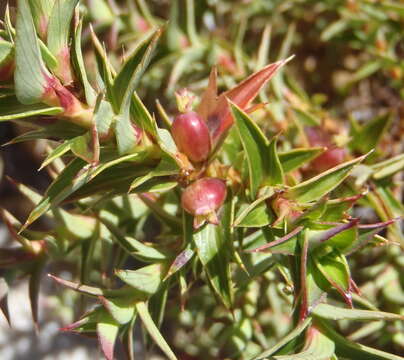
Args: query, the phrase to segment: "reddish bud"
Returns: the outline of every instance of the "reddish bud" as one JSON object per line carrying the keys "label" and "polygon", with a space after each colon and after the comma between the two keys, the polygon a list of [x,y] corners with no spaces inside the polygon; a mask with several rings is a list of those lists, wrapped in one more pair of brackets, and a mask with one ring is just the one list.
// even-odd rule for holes
{"label": "reddish bud", "polygon": [[2,82],[10,80],[12,78],[14,71],[15,65],[13,60],[11,60],[0,66],[0,82]]}
{"label": "reddish bud", "polygon": [[345,149],[337,147],[333,147],[328,149],[322,154],[313,160],[311,163],[315,171],[322,172],[334,167],[340,164],[344,161],[346,153]]}
{"label": "reddish bud", "polygon": [[184,191],[181,199],[182,207],[189,213],[197,217],[203,216],[203,217],[211,222],[216,222],[215,212],[223,203],[226,197],[227,192],[225,183],[223,181],[216,178],[203,178],[196,181],[187,187]]}
{"label": "reddish bud", "polygon": [[206,124],[198,114],[194,112],[186,112],[188,113],[181,114],[176,117],[173,123],[171,131],[175,142],[179,150],[185,154],[192,162],[202,162],[208,158],[211,148],[210,134]]}
{"label": "reddish bud", "polygon": [[344,161],[346,153],[345,149],[332,145],[332,140],[329,134],[319,127],[307,127],[305,130],[308,140],[311,146],[325,146],[329,148],[326,151],[312,161],[311,163],[314,170],[318,172],[322,172],[338,165]]}

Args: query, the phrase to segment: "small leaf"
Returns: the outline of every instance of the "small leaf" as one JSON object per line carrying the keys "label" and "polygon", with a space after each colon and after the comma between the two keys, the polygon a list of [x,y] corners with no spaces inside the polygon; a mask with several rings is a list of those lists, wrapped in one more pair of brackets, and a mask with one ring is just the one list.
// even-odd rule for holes
{"label": "small leaf", "polygon": [[306,339],[303,350],[299,353],[291,355],[284,355],[274,356],[274,359],[281,360],[308,360],[312,359],[321,360],[328,360],[334,353],[335,349],[335,345],[333,341],[327,336],[316,328],[313,327],[308,329],[308,333]]}
{"label": "small leaf", "polygon": [[379,116],[372,120],[366,123],[366,125],[360,128],[355,130],[355,134],[352,134],[352,140],[350,144],[351,148],[359,151],[364,154],[375,148],[384,134],[387,129],[390,125],[392,118],[390,113],[386,113],[386,114]]}
{"label": "small leaf", "polygon": [[290,172],[296,169],[320,155],[324,150],[324,148],[318,147],[308,148],[294,149],[290,151],[281,153],[278,154],[283,170],[286,173]]}
{"label": "small leaf", "polygon": [[320,257],[321,256],[313,256],[312,258],[317,267],[321,273],[325,278],[340,294],[344,299],[349,306],[352,307],[352,301],[350,293],[350,281],[351,277],[348,264],[346,258],[342,255],[335,249],[332,252]]}
{"label": "small leaf", "polygon": [[156,121],[145,106],[135,91],[133,95],[130,110],[131,115],[137,124],[143,129],[153,136],[158,136],[157,132],[158,132]]}
{"label": "small leaf", "polygon": [[296,328],[291,331],[282,339],[272,347],[254,358],[253,360],[263,360],[268,358],[279,350],[291,341],[299,336],[308,326],[311,322],[311,318],[307,318],[307,319],[299,324]]}
{"label": "small leaf", "polygon": [[191,260],[195,253],[195,252],[188,247],[184,250],[178,255],[176,257],[172,263],[165,278],[165,280],[172,275],[181,269]]}
{"label": "small leaf", "polygon": [[47,35],[47,44],[50,51],[57,59],[58,63],[56,68],[52,69],[55,73],[62,81],[63,83],[68,84],[73,81],[73,76],[71,72],[70,58],[69,39],[71,25],[71,21],[73,16],[74,10],[79,1],[80,0],[55,0],[55,1],[49,21]]}
{"label": "small leaf", "polygon": [[167,265],[162,263],[154,263],[154,264],[143,267],[137,270],[117,270],[115,274],[123,281],[129,285],[134,289],[141,295],[143,295],[146,299],[151,296],[157,292],[167,272]]}
{"label": "small leaf", "polygon": [[219,227],[209,223],[204,226],[198,231],[194,233],[193,240],[196,247],[197,254],[206,271],[213,288],[225,306],[230,309],[232,305],[232,291],[228,255],[225,244],[223,240],[223,232],[224,230]]}
{"label": "small leaf", "polygon": [[389,177],[400,171],[404,170],[404,154],[400,154],[390,159],[372,165],[373,174],[373,178],[376,180],[381,180],[387,177]]}
{"label": "small leaf", "polygon": [[277,137],[273,137],[269,143],[268,148],[268,154],[264,154],[269,157],[268,158],[270,169],[268,177],[268,185],[276,185],[283,184],[283,180],[284,175],[283,170],[278,154],[276,146],[277,144]]}
{"label": "small leaf", "polygon": [[129,57],[116,77],[113,86],[113,91],[117,107],[116,112],[123,113],[127,112],[127,110],[123,110],[129,108],[132,95],[136,88],[140,80],[141,76],[149,64],[158,40],[161,35],[162,30],[158,29],[154,34],[143,41],[140,44]]}
{"label": "small leaf", "polygon": [[318,304],[313,310],[313,314],[322,318],[332,320],[355,320],[359,321],[380,320],[386,320],[390,321],[399,320],[404,320],[404,316],[396,314],[385,312],[365,310],[350,309],[342,308],[327,304]]}
{"label": "small leaf", "polygon": [[71,147],[71,141],[65,141],[50,152],[46,158],[42,163],[39,169],[37,170],[41,170],[56,159],[62,156],[69,151],[70,151]]}
{"label": "small leaf", "polygon": [[15,86],[16,96],[21,103],[28,105],[40,102],[46,90],[47,84],[47,80],[50,76],[43,63],[40,52],[37,38],[30,7],[27,0],[20,0],[18,3],[18,9],[16,29],[16,57]]}
{"label": "small leaf", "polygon": [[304,203],[319,199],[339,185],[350,173],[356,165],[365,159],[368,154],[367,154],[353,160],[346,162],[328,170],[289,189],[286,194],[288,198],[292,199],[300,203]]}
{"label": "small leaf", "polygon": [[316,322],[319,328],[331,339],[335,342],[335,352],[337,356],[345,357],[350,359],[361,360],[402,360],[402,357],[388,353],[368,347],[359,343],[355,343],[348,340],[344,337],[335,332],[331,327],[325,320],[321,320],[317,319]]}
{"label": "small leaf", "polygon": [[[82,53],[82,31],[83,19],[80,19],[75,29],[73,49],[73,61],[75,65],[76,74],[83,85],[86,101],[89,106],[94,106],[96,101],[96,94],[93,88],[90,83],[89,83]],[[100,134],[104,134],[100,130],[98,123],[97,127]],[[95,120],[96,123],[98,122]]]}
{"label": "small leaf", "polygon": [[176,356],[172,351],[162,335],[153,321],[148,310],[146,303],[142,302],[138,302],[136,305],[136,308],[140,318],[141,318],[143,324],[152,338],[153,338],[156,343],[165,354],[170,360],[177,360]]}
{"label": "small leaf", "polygon": [[231,103],[232,112],[235,119],[236,126],[247,158],[249,173],[249,180],[250,196],[254,199],[260,186],[261,186],[268,182],[269,177],[270,167],[267,150],[268,150],[268,141],[257,125],[250,119],[248,115],[235,105]]}
{"label": "small leaf", "polygon": [[110,314],[115,321],[119,324],[125,324],[131,321],[135,315],[135,301],[137,300],[132,297],[124,298],[113,298],[109,299],[101,296],[99,298],[104,306]]}
{"label": "small leaf", "polygon": [[115,342],[118,335],[119,326],[114,320],[110,319],[106,316],[103,316],[101,320],[100,318],[97,323],[97,332],[98,338],[102,351],[105,356],[107,360],[113,360],[114,356],[114,352]]}

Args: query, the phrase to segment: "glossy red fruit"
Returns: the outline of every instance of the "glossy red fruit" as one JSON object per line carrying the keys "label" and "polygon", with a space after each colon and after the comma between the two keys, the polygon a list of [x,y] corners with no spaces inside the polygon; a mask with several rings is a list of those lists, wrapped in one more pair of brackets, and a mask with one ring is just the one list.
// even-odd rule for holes
{"label": "glossy red fruit", "polygon": [[171,132],[178,149],[188,157],[192,162],[202,162],[208,158],[211,148],[211,143],[209,131],[207,125],[197,113],[191,111],[178,115],[175,119],[172,125]]}
{"label": "glossy red fruit", "polygon": [[189,213],[195,216],[214,214],[217,209],[222,205],[226,197],[227,192],[225,183],[223,181],[216,178],[203,178],[196,181],[187,187],[184,191],[181,199],[182,207]]}

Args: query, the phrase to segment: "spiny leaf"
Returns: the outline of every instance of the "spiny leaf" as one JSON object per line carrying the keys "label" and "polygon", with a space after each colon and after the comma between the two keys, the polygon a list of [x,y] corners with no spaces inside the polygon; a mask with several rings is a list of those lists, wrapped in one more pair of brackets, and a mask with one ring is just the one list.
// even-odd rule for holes
{"label": "spiny leaf", "polygon": [[104,318],[98,320],[97,325],[97,333],[101,348],[107,360],[113,360],[114,356],[114,352],[115,342],[118,335],[119,325],[114,321],[106,316],[102,317]]}
{"label": "spiny leaf", "polygon": [[249,186],[252,198],[255,198],[259,188],[261,186],[268,182],[270,169],[270,165],[268,161],[268,156],[267,152],[268,148],[268,141],[265,136],[256,124],[251,120],[247,114],[234,104],[230,103],[238,132],[247,158],[249,173]]}
{"label": "spiny leaf", "polygon": [[356,165],[365,159],[368,154],[367,154],[353,160],[346,162],[328,170],[289,189],[286,194],[287,197],[301,203],[309,202],[320,198],[331,191],[341,183],[350,173]]}
{"label": "spiny leaf", "polygon": [[352,342],[348,340],[344,337],[335,332],[327,322],[323,320],[316,319],[316,322],[321,330],[331,339],[335,342],[335,352],[337,356],[352,358],[356,360],[402,360],[402,357],[371,348],[361,344]]}
{"label": "spiny leaf", "polygon": [[296,328],[291,331],[282,339],[272,347],[254,358],[253,360],[263,360],[269,357],[275,353],[283,347],[288,343],[300,335],[307,327],[311,322],[311,318],[307,318],[307,319],[299,324]]}
{"label": "spiny leaf", "polygon": [[286,152],[281,152],[278,154],[284,173],[290,172],[296,169],[315,158],[323,152],[325,148],[317,147],[312,148],[308,148],[294,149],[290,151]]}
{"label": "spiny leaf", "polygon": [[46,90],[47,84],[47,80],[50,76],[43,63],[38,45],[38,41],[29,4],[27,0],[20,0],[18,4],[18,9],[16,29],[16,57],[15,86],[16,96],[21,103],[28,105],[40,102],[40,101]]}
{"label": "spiny leaf", "polygon": [[313,314],[322,318],[332,320],[355,320],[359,321],[376,320],[388,320],[392,321],[397,320],[404,320],[404,316],[397,314],[385,312],[365,310],[351,309],[342,308],[327,304],[318,304],[313,310]]}
{"label": "spiny leaf", "polygon": [[138,302],[136,305],[136,308],[140,318],[141,318],[143,324],[152,338],[153,338],[156,343],[165,354],[170,360],[177,360],[177,358],[170,348],[169,346],[153,321],[148,310],[146,303],[142,302]]}
{"label": "spiny leaf", "polygon": [[162,33],[162,29],[158,29],[154,34],[143,41],[135,50],[131,55],[123,66],[121,70],[117,75],[114,81],[113,90],[117,107],[116,111],[120,113],[128,112],[127,111],[130,105],[130,101],[143,73],[149,64],[154,50],[157,44],[157,42]]}
{"label": "spiny leaf", "polygon": [[223,240],[223,229],[212,224],[207,224],[193,234],[193,240],[196,247],[197,254],[206,271],[213,288],[225,306],[230,309],[232,306],[232,291],[228,256],[225,243]]}
{"label": "spiny leaf", "polygon": [[55,0],[55,1],[49,21],[47,35],[47,44],[49,49],[57,59],[57,66],[54,70],[57,76],[61,79],[63,83],[70,84],[73,80],[73,76],[71,72],[69,44],[70,27],[75,7],[78,4],[79,0]]}
{"label": "spiny leaf", "polygon": [[131,321],[136,314],[135,309],[135,302],[137,299],[133,297],[119,298],[108,298],[101,296],[99,298],[104,306],[113,318],[118,324],[125,324]]}
{"label": "spiny leaf", "polygon": [[123,281],[127,284],[131,286],[135,291],[146,298],[146,299],[156,293],[160,286],[167,272],[167,265],[163,263],[156,263],[143,267],[137,270],[117,270],[115,274]]}

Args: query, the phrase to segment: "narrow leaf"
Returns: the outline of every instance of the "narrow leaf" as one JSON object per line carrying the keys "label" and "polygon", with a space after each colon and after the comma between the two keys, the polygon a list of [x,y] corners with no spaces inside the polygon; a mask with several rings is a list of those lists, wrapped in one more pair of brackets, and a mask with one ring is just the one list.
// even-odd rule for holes
{"label": "narrow leaf", "polygon": [[177,358],[172,351],[157,327],[153,321],[148,310],[146,303],[143,302],[139,302],[136,304],[136,308],[140,318],[141,318],[143,324],[152,338],[153,338],[156,343],[165,354],[170,360],[177,360]]}
{"label": "narrow leaf", "polygon": [[367,154],[353,160],[346,162],[328,170],[289,189],[287,193],[288,198],[292,199],[300,203],[308,202],[319,199],[339,185],[351,172],[356,165],[365,159],[368,154]]}

